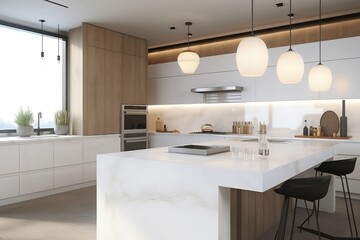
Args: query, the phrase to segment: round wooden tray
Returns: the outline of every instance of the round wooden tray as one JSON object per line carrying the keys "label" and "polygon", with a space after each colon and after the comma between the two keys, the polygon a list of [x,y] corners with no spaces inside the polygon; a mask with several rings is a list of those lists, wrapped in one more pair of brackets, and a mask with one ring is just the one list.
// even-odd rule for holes
{"label": "round wooden tray", "polygon": [[333,136],[333,132],[337,134],[339,130],[339,119],[336,113],[332,111],[326,111],[321,117],[320,121],[320,125],[324,136]]}

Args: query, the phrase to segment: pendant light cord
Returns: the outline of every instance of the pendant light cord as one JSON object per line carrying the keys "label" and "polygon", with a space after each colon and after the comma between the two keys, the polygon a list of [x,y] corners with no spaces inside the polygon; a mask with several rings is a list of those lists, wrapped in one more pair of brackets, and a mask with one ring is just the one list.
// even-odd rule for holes
{"label": "pendant light cord", "polygon": [[[58,36],[58,52],[57,60],[60,61],[59,48],[59,40],[60,40]],[[58,34],[59,36],[59,23],[58,25]]]}
{"label": "pendant light cord", "polygon": [[253,21],[254,17],[253,15],[254,15],[253,7],[254,8],[253,0],[252,0],[251,5],[252,11],[251,9],[252,13],[252,19],[251,20],[252,24],[251,22],[252,30],[252,34],[251,32],[252,36],[254,36],[254,26],[253,28],[254,24],[254,19]]}
{"label": "pendant light cord", "polygon": [[322,59],[321,54],[322,56],[321,52],[321,48],[322,44],[321,46],[322,36],[322,18],[321,14],[322,10],[321,12],[322,9],[321,0],[319,0],[319,32],[320,30],[319,35],[319,64],[323,64],[320,62],[322,61],[321,57]]}
{"label": "pendant light cord", "polygon": [[289,15],[290,21],[289,19],[290,23],[290,47],[289,49],[291,52],[292,48],[292,1],[290,0],[290,11]]}
{"label": "pendant light cord", "polygon": [[190,24],[187,25],[188,29],[187,37],[188,39],[188,51],[189,49],[189,45],[190,31],[189,33]]}

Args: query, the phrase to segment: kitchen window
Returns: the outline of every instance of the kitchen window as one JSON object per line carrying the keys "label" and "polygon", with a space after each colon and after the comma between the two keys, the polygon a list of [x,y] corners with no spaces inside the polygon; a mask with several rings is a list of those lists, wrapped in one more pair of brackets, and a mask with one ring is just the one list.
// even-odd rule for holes
{"label": "kitchen window", "polygon": [[[43,35],[43,50],[45,54],[43,60],[41,57],[41,35],[38,30],[24,27],[15,27],[11,24],[4,25],[0,24],[0,124],[0,133],[14,133],[17,126],[14,119],[21,106],[24,110],[28,108],[33,112],[34,120],[34,129],[37,129],[37,118],[38,112],[42,112],[42,117],[40,121],[40,129],[54,128],[54,122],[53,118],[55,110],[66,110],[66,37],[57,38],[55,34],[50,35],[47,33]],[[58,47],[59,46],[60,61],[57,61]]]}

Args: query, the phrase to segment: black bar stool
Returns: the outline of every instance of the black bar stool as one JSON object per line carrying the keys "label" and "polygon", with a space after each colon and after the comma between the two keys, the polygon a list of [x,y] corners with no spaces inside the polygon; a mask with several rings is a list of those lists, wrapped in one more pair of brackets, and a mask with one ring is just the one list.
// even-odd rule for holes
{"label": "black bar stool", "polygon": [[[277,233],[276,234],[275,239],[283,240],[285,236],[286,225],[289,203],[291,198],[295,198],[295,206],[291,232],[291,238],[292,240],[294,224],[298,199],[309,201],[313,203],[314,211],[317,213],[315,201],[319,200],[326,196],[331,178],[330,176],[322,176],[320,177],[313,177],[305,178],[291,179],[287,181],[279,188],[274,190],[277,193],[285,196],[285,197],[282,209],[280,221]],[[319,239],[321,239],[318,218],[318,214],[315,214]]]}
{"label": "black bar stool", "polygon": [[[353,209],[351,197],[349,187],[347,176],[349,174],[353,172],[355,168],[357,157],[354,157],[354,158],[323,162],[319,167],[315,168],[317,176],[319,171],[320,172],[322,177],[323,173],[325,173],[332,174],[337,176],[340,177],[342,185],[344,197],[345,205],[346,207],[348,220],[350,229],[351,239],[354,239],[354,235],[356,236],[355,240],[359,238]],[[353,222],[352,224],[350,219],[350,214],[348,206],[348,201],[349,201],[352,218]],[[348,195],[348,197],[346,196],[346,192],[343,178],[345,178],[346,187]],[[353,232],[352,225],[353,223],[354,230],[354,234]]]}

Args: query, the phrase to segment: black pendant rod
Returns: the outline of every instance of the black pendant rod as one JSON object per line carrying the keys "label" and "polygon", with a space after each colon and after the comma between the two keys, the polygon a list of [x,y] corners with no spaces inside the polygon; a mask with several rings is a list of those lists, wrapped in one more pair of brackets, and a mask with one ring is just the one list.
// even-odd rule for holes
{"label": "black pendant rod", "polygon": [[252,23],[251,24],[252,26],[251,35],[254,36],[254,19],[253,21],[254,17],[253,14],[254,16],[254,9],[253,11],[254,5],[253,7],[254,3],[253,5],[253,0],[252,0],[251,5],[252,18],[251,21]]}
{"label": "black pendant rod", "polygon": [[[59,43],[60,39],[58,37],[58,52],[57,61],[60,62],[60,58],[59,49]],[[59,34],[59,24],[58,26],[58,36]]]}
{"label": "black pendant rod", "polygon": [[290,21],[290,46],[289,50],[292,50],[292,1],[290,0],[290,11],[289,15]]}
{"label": "black pendant rod", "polygon": [[321,56],[322,55],[321,50],[322,52],[321,48],[322,34],[322,20],[321,22],[322,18],[321,14],[322,10],[321,12],[322,9],[321,0],[319,0],[319,32],[320,30],[319,37],[319,64],[323,64],[320,62],[322,61]]}
{"label": "black pendant rod", "polygon": [[41,36],[41,58],[43,59],[44,58],[43,43],[43,23],[46,21],[42,19],[38,20],[41,22],[41,33],[42,31]]}
{"label": "black pendant rod", "polygon": [[190,46],[189,42],[190,36],[193,34],[191,34],[189,29],[192,24],[192,22],[185,22],[185,24],[188,28],[187,39],[188,50],[189,50],[189,46]]}

